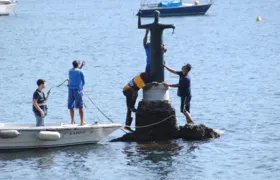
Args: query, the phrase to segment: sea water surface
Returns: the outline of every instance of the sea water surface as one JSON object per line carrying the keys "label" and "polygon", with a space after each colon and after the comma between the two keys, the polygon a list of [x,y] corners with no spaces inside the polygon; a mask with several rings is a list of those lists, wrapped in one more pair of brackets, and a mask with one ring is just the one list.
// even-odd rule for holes
{"label": "sea water surface", "polygon": [[[197,141],[189,142],[181,140],[157,143],[110,143],[109,140],[123,135],[122,131],[118,130],[96,145],[0,153],[0,179],[109,179],[206,179],[210,180],[225,179],[279,179],[280,173],[280,33],[280,2],[276,0],[235,0],[215,0],[206,16],[161,18],[162,23],[172,23],[176,25],[175,34],[170,30],[164,31],[164,42],[168,49],[165,58],[166,64],[178,71],[184,63],[190,63],[193,67],[191,72],[193,96],[191,106],[191,113],[196,123],[202,123],[210,127],[224,131],[220,138],[206,141]],[[125,98],[122,93],[122,88],[128,81],[145,68],[145,54],[142,44],[144,30],[138,30],[136,13],[140,4],[140,0],[110,0],[106,1],[86,0],[82,1],[50,0],[46,1],[34,0],[21,0],[16,8],[15,13],[7,17],[0,17],[0,122],[35,122],[31,107],[32,95],[36,88],[36,80],[41,77],[47,80],[47,90],[51,87],[59,84],[66,79],[73,60],[78,59],[87,61],[84,70],[86,81],[85,91],[104,112],[116,122],[124,124],[125,118]],[[46,122],[70,122],[67,106],[67,86],[53,89],[49,99],[49,114]],[[86,97],[85,119],[87,123],[106,120],[92,105]],[[177,109],[178,124],[182,125],[186,122],[179,112],[179,99],[176,95],[176,89],[171,89],[170,94],[173,106]],[[178,77],[166,72],[166,81],[170,83],[178,83]],[[256,22],[256,16],[262,16],[262,22]],[[150,23],[154,19],[144,19],[142,23]]]}

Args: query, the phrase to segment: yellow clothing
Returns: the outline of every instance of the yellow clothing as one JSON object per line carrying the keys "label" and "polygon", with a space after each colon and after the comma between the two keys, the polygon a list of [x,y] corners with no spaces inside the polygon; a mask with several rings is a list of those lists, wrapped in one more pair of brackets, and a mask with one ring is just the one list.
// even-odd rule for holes
{"label": "yellow clothing", "polygon": [[142,79],[140,75],[140,74],[138,75],[131,80],[123,89],[123,91],[129,89],[129,88],[133,88],[133,89],[138,91],[140,89],[144,87],[145,87],[145,83]]}

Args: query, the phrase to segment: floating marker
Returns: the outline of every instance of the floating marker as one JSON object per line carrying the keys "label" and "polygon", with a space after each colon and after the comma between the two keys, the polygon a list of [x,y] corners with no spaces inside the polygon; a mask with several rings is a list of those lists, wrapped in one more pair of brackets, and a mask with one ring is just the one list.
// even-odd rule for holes
{"label": "floating marker", "polygon": [[256,20],[258,22],[262,21],[261,17],[259,15]]}

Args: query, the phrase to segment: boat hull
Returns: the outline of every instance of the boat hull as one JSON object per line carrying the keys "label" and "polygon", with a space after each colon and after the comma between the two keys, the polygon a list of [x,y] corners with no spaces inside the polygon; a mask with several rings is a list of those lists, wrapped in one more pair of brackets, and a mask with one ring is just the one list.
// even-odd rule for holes
{"label": "boat hull", "polygon": [[[105,124],[97,124],[82,126],[74,125],[66,124],[68,125],[54,126],[34,127],[30,128],[30,127],[25,128],[17,127],[11,128],[13,127],[6,128],[0,127],[0,131],[3,131],[9,129],[18,131],[19,133],[18,137],[6,138],[0,137],[0,150],[17,149],[23,149],[44,148],[59,147],[66,146],[88,144],[92,144],[96,143],[116,130],[121,126],[120,124],[110,123]],[[56,132],[60,135],[57,140],[39,139],[39,132]]]}
{"label": "boat hull", "polygon": [[12,12],[13,12],[14,9],[16,5],[16,3],[12,3],[10,4],[0,4],[0,16],[7,16]]}
{"label": "boat hull", "polygon": [[199,15],[203,15],[207,12],[211,5],[212,4],[206,4],[202,5],[195,5],[187,6],[173,7],[165,8],[161,7],[149,8],[142,8],[140,9],[142,13],[141,17],[154,17],[154,11],[156,10],[160,11],[160,15],[161,17],[176,16],[182,16]]}

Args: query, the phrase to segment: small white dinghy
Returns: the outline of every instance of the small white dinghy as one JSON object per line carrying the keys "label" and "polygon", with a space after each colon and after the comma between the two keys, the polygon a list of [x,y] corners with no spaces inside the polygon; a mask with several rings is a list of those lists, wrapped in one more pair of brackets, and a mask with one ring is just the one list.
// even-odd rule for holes
{"label": "small white dinghy", "polygon": [[0,123],[0,150],[11,149],[17,149],[40,148],[57,147],[75,145],[87,144],[91,144],[96,143],[116,130],[121,127],[121,124],[113,123],[101,123],[89,124],[82,126],[75,124],[56,123],[52,124],[48,124],[44,126],[37,127],[33,124],[6,123],[5,123]]}
{"label": "small white dinghy", "polygon": [[6,16],[10,14],[14,9],[17,3],[17,1],[9,0],[0,0],[0,15]]}

